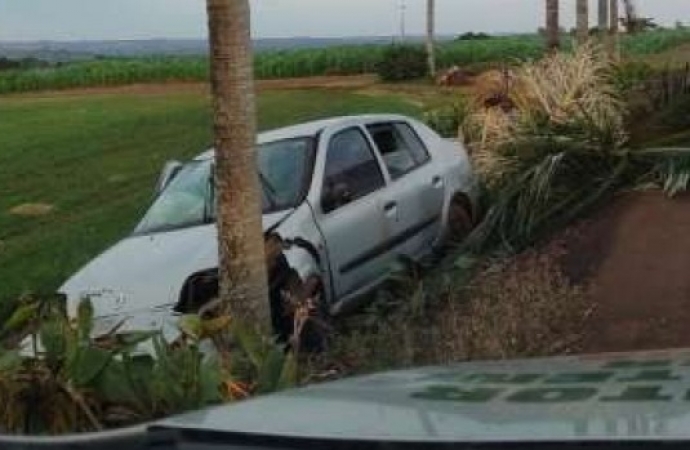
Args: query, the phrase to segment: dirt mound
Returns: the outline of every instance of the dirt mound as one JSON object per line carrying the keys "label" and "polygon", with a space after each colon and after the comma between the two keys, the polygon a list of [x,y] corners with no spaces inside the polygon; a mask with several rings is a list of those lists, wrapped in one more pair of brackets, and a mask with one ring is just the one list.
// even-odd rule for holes
{"label": "dirt mound", "polygon": [[561,261],[565,273],[573,282],[590,284],[595,310],[587,326],[583,352],[621,351],[684,347],[690,347],[690,196],[669,199],[659,192],[639,192],[622,194],[590,218],[571,228],[556,239],[565,245]]}

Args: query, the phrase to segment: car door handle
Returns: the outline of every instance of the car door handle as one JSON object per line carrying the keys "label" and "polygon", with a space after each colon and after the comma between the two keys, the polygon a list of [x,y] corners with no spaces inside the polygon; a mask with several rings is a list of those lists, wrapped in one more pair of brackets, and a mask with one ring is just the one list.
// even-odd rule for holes
{"label": "car door handle", "polygon": [[395,210],[397,206],[397,202],[393,201],[389,201],[391,202],[387,202],[384,206],[384,211],[388,213],[393,211]]}
{"label": "car door handle", "polygon": [[443,179],[442,177],[437,175],[432,178],[432,185],[435,187],[442,187],[443,185]]}

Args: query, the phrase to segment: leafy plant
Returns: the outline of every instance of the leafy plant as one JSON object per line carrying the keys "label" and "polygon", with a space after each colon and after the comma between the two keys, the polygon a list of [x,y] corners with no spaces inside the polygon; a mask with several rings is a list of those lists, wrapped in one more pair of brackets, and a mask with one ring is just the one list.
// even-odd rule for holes
{"label": "leafy plant", "polygon": [[47,308],[37,315],[41,320],[36,331],[30,333],[28,339],[23,341],[22,352],[33,355],[20,358],[1,374],[0,393],[4,400],[4,410],[0,412],[0,426],[5,432],[42,433],[60,433],[102,428],[103,424],[97,415],[103,405],[93,394],[94,385],[114,359],[133,345],[148,339],[148,335],[129,335],[124,344],[109,349],[91,341],[89,336],[93,317],[93,309],[87,300],[80,304],[77,317],[74,323],[70,322],[59,308]]}
{"label": "leafy plant", "polygon": [[462,124],[466,118],[468,106],[466,100],[462,99],[452,103],[427,111],[424,115],[424,122],[442,136],[450,138],[458,137],[460,130]]}
{"label": "leafy plant", "polygon": [[[74,320],[69,320],[59,302],[52,300],[23,304],[5,325],[5,330],[23,330],[20,349],[0,353],[0,432],[11,433],[54,434],[96,430],[142,422],[224,401],[230,401],[289,387],[297,383],[297,362],[294,355],[272,341],[260,338],[254,331],[233,323],[225,316],[203,319],[197,316],[185,316],[179,324],[183,335],[174,343],[167,343],[158,332],[121,332],[122,322],[104,335],[93,339],[93,308],[89,300],[81,301]],[[232,345],[221,345],[228,336],[229,329]]]}
{"label": "leafy plant", "polygon": [[288,351],[282,346],[276,344],[273,340],[260,335],[255,329],[235,323],[232,332],[238,344],[238,352],[235,356],[235,361],[244,360],[244,364],[238,363],[238,370],[234,370],[235,377],[246,384],[250,393],[263,394],[280,390],[296,385],[298,376],[297,367],[297,361],[294,354]]}
{"label": "leafy plant", "polygon": [[637,174],[636,180],[638,184],[651,183],[660,187],[668,196],[672,197],[680,193],[690,190],[690,148],[651,148],[649,149],[637,150],[633,152],[635,167]]}
{"label": "leafy plant", "polygon": [[100,401],[104,402],[103,418],[110,426],[149,420],[175,413],[199,408],[222,401],[222,373],[217,359],[205,357],[196,344],[171,346],[158,335],[151,338],[154,350],[153,355],[140,355],[124,352],[120,358],[110,362],[108,367],[94,382],[95,391]]}

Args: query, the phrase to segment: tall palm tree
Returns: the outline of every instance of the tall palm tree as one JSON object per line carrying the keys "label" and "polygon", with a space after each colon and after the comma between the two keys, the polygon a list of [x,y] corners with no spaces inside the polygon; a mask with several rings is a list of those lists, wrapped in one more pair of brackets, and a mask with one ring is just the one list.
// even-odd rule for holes
{"label": "tall palm tree", "polygon": [[610,10],[609,14],[610,24],[610,31],[609,29],[610,36],[608,42],[608,49],[609,55],[615,60],[620,60],[619,45],[619,0],[610,0]]}
{"label": "tall palm tree", "polygon": [[549,50],[558,50],[560,46],[559,0],[546,0],[546,28],[547,46]]}
{"label": "tall palm tree", "polygon": [[586,43],[589,37],[589,17],[588,0],[577,0],[576,8],[577,26],[577,38],[578,44],[582,44]]}
{"label": "tall palm tree", "polygon": [[428,62],[428,67],[429,75],[434,79],[436,75],[435,42],[435,0],[427,0],[427,31],[426,42]]}
{"label": "tall palm tree", "polygon": [[256,162],[256,111],[253,81],[253,67],[250,28],[250,13],[249,0],[207,0],[207,6],[211,63],[211,83],[213,102],[216,160],[215,181],[217,195],[219,256],[220,299],[225,311],[244,323],[257,327],[263,332],[270,332],[270,307],[268,296],[261,214],[261,200]]}
{"label": "tall palm tree", "polygon": [[609,18],[609,12],[610,0],[598,0],[598,32],[602,40],[605,40],[609,33],[608,32],[610,23]]}

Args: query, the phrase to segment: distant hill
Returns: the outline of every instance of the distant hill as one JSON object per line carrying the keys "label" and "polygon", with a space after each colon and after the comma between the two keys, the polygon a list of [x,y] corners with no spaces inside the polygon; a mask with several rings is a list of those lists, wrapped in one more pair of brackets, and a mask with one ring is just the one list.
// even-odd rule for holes
{"label": "distant hill", "polygon": [[[16,42],[0,41],[0,56],[12,59],[35,58],[52,62],[91,59],[97,57],[139,57],[156,55],[167,56],[184,56],[203,55],[207,54],[207,41],[199,39],[152,39],[147,40],[87,41],[44,41]],[[393,42],[396,38],[391,36],[379,37],[321,38],[304,37],[259,39],[254,41],[255,50],[259,51],[276,50],[286,50],[304,48],[318,48],[348,45],[375,44],[385,44]],[[410,37],[408,41],[421,41],[422,37]],[[452,39],[448,36],[439,39]]]}

